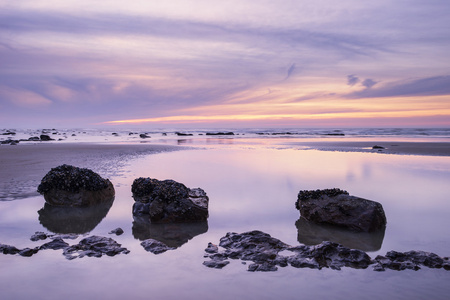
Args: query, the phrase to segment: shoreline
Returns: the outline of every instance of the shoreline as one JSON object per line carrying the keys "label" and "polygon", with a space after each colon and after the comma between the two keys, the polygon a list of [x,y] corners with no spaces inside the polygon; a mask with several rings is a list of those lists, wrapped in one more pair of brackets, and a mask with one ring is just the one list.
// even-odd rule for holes
{"label": "shoreline", "polygon": [[107,178],[117,176],[121,173],[123,168],[129,160],[139,156],[186,149],[184,147],[176,146],[141,144],[107,144],[85,143],[44,143],[25,144],[12,146],[10,145],[4,145],[0,146],[0,201],[7,201],[26,198],[39,195],[36,190],[41,180],[50,169],[63,164],[69,164],[79,167],[91,169],[103,177]]}
{"label": "shoreline", "polygon": [[[284,143],[284,145],[288,145],[294,147],[296,146],[305,147],[301,149],[308,150],[331,151],[350,152],[377,153],[382,154],[405,155],[432,156],[450,156],[450,142],[406,142],[384,141],[374,141],[323,141]],[[374,146],[381,147],[383,148],[374,148]]]}

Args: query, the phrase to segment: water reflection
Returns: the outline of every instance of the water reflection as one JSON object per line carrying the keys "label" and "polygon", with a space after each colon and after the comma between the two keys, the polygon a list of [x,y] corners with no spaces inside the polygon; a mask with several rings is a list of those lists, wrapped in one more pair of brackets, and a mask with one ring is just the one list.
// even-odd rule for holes
{"label": "water reflection", "polygon": [[343,228],[326,224],[318,224],[307,220],[302,217],[295,222],[298,232],[298,241],[303,244],[308,245],[317,245],[324,241],[328,241],[335,242],[352,249],[358,249],[367,252],[376,251],[380,249],[382,245],[385,233],[385,229],[374,232],[356,232]]}
{"label": "water reflection", "polygon": [[139,240],[154,239],[163,243],[170,247],[174,247],[178,248],[196,236],[208,232],[208,225],[207,221],[190,223],[179,223],[157,224],[151,223],[151,222],[148,216],[133,216],[134,222],[133,220],[132,232],[134,237]]}
{"label": "water reflection", "polygon": [[99,224],[109,211],[114,201],[114,197],[110,201],[96,205],[87,207],[65,207],[53,206],[46,203],[43,208],[38,211],[40,223],[51,232],[56,233],[68,233],[83,234],[91,231]]}

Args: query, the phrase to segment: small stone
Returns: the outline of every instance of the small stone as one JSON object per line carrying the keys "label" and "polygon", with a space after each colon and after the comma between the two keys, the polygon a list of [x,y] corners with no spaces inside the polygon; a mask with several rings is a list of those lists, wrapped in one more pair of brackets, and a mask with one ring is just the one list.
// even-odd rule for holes
{"label": "small stone", "polygon": [[118,236],[123,234],[124,232],[122,228],[117,228],[109,232],[109,234],[114,234],[118,235]]}

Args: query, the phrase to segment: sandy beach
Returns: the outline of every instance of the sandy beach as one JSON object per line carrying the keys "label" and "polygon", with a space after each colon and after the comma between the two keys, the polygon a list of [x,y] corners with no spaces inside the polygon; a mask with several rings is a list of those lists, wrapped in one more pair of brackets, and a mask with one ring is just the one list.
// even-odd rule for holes
{"label": "sandy beach", "polygon": [[84,143],[40,143],[36,144],[22,144],[14,146],[4,145],[0,146],[0,200],[11,200],[25,198],[30,196],[37,195],[36,188],[43,176],[52,168],[62,164],[70,164],[79,167],[89,168],[94,170],[105,177],[113,176],[118,174],[129,159],[134,158],[138,156],[182,149],[182,147],[162,145],[136,144],[106,144]]}
{"label": "sandy beach", "polygon": [[362,152],[404,155],[442,156],[450,156],[450,142],[411,142],[379,141],[326,141],[322,141],[312,142],[298,142],[290,144],[308,148],[326,151]]}

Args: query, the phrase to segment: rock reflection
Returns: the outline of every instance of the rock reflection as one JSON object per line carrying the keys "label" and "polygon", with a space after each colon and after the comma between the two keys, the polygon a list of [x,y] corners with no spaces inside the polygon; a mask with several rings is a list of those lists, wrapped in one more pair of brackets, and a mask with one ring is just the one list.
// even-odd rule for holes
{"label": "rock reflection", "polygon": [[40,223],[51,232],[65,234],[69,233],[82,234],[92,231],[102,220],[108,213],[114,201],[114,198],[108,202],[88,207],[67,207],[53,206],[46,203],[43,208],[38,211]]}
{"label": "rock reflection", "polygon": [[325,241],[329,241],[338,243],[348,248],[357,249],[368,252],[379,250],[382,245],[385,233],[385,228],[381,230],[373,232],[355,232],[345,228],[324,224],[318,224],[307,220],[303,218],[301,218],[295,222],[298,232],[298,241],[303,244],[310,246],[319,244]]}
{"label": "rock reflection", "polygon": [[132,228],[133,236],[137,239],[143,241],[143,240],[152,239],[159,241],[170,247],[178,248],[196,236],[208,232],[208,225],[207,221],[202,222],[184,223],[173,223],[155,224],[151,222],[148,216],[133,216],[134,220]]}

